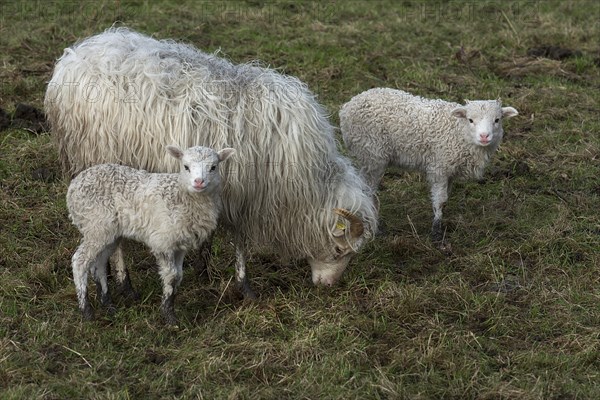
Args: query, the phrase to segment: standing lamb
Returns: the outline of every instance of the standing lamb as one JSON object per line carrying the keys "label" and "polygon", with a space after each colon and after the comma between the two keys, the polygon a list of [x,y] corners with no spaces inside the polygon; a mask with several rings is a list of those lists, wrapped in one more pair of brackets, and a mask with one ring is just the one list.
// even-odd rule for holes
{"label": "standing lamb", "polygon": [[215,229],[222,206],[218,165],[234,153],[234,149],[226,148],[218,152],[206,147],[196,146],[183,151],[175,146],[168,146],[167,150],[180,164],[180,173],[153,173],[113,164],[100,164],[85,170],[75,177],[68,188],[67,202],[70,218],[84,237],[72,258],[73,275],[80,309],[85,319],[93,319],[93,312],[87,296],[87,277],[90,270],[95,280],[102,306],[110,306],[110,297],[108,293],[106,263],[122,238],[130,238],[145,243],[156,257],[163,285],[162,314],[168,324],[177,324],[174,308],[174,297],[182,278],[182,263],[186,252],[204,242]]}
{"label": "standing lamb", "polygon": [[[236,247],[236,281],[246,297],[253,297],[245,267],[246,256],[253,251],[266,250],[277,254],[283,259],[306,259],[311,265],[313,283],[331,285],[338,280],[352,257],[377,229],[377,212],[370,189],[347,158],[339,154],[331,125],[325,111],[305,85],[296,78],[253,64],[235,65],[224,59],[198,51],[194,47],[166,40],[160,41],[120,27],[89,38],[66,50],[57,63],[45,97],[46,112],[58,145],[64,172],[70,177],[85,168],[98,163],[118,163],[157,172],[174,171],[175,165],[160,156],[163,146],[173,142],[189,146],[197,144],[218,148],[229,146],[237,148],[236,159],[223,169],[223,221]],[[118,271],[123,271],[121,252],[117,248],[115,264]]]}
{"label": "standing lamb", "polygon": [[387,166],[392,165],[424,172],[430,185],[434,216],[432,227],[432,240],[442,249],[447,249],[442,227],[442,210],[447,200],[450,181],[456,177],[482,179],[485,167],[497,149],[503,137],[502,119],[518,115],[517,110],[511,107],[502,107],[500,100],[478,101],[467,101],[465,105],[439,100],[432,100],[412,95],[403,91],[385,88],[376,88],[364,92],[352,98],[340,111],[340,122],[342,134],[345,143],[362,168],[362,172],[372,189],[376,190]]}

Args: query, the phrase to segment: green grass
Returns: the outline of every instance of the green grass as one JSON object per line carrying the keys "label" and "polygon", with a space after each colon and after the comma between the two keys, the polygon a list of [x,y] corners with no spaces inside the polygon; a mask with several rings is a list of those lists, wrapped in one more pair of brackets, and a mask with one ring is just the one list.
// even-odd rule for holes
{"label": "green grass", "polygon": [[[115,296],[118,312],[111,318],[98,310],[95,322],[81,322],[70,270],[70,259],[80,237],[68,219],[64,200],[66,189],[51,136],[13,128],[0,133],[0,399],[272,398],[341,399],[600,399],[600,52],[599,5],[593,1],[453,2],[390,1],[368,2],[206,2],[144,1],[54,2],[1,0],[0,9],[0,106],[11,113],[18,102],[40,107],[56,57],[77,40],[104,30],[116,21],[159,38],[176,38],[210,52],[218,50],[235,62],[259,61],[305,80],[338,124],[337,109],[354,95],[374,86],[397,87],[425,96],[456,100],[498,97],[521,112],[505,124],[506,138],[482,182],[456,182],[445,215],[454,254],[444,257],[428,239],[432,215],[425,181],[418,175],[390,168],[380,191],[381,217],[387,229],[356,256],[338,286],[330,289],[312,287],[309,267],[302,261],[282,266],[270,255],[255,255],[249,263],[252,284],[261,296],[256,302],[241,302],[232,290],[234,252],[227,237],[219,236],[209,274],[200,276],[187,267],[176,307],[182,322],[179,330],[165,328],[158,312],[161,289],[151,255],[140,245],[128,244],[127,261],[143,300],[132,305]],[[580,51],[579,55],[559,61],[527,57],[528,48],[553,45]]]}

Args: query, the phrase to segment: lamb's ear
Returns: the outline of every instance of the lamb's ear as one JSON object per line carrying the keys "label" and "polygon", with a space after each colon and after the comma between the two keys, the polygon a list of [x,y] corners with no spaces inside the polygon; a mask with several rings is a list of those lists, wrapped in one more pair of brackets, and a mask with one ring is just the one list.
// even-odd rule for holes
{"label": "lamb's ear", "polygon": [[458,118],[466,118],[467,112],[467,110],[463,107],[458,107],[454,109],[453,109],[450,114],[455,117]]}
{"label": "lamb's ear", "polygon": [[169,145],[168,147],[167,145],[167,150],[171,156],[172,156],[177,159],[181,159],[183,156],[183,151],[178,147],[173,145]]}
{"label": "lamb's ear", "polygon": [[502,113],[503,117],[510,118],[515,116],[518,115],[518,111],[515,108],[511,107],[503,107],[502,109]]}
{"label": "lamb's ear", "polygon": [[224,161],[232,155],[235,154],[235,149],[231,148],[224,148],[218,152],[218,157],[220,162]]}

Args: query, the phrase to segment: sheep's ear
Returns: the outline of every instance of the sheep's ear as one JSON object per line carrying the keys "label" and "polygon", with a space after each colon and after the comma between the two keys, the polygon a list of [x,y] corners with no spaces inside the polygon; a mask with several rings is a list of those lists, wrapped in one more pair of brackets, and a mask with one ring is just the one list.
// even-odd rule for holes
{"label": "sheep's ear", "polygon": [[172,156],[177,159],[181,159],[183,156],[183,151],[178,147],[173,145],[169,145],[168,147],[167,145],[167,150],[171,156]]}
{"label": "sheep's ear", "polygon": [[457,118],[466,118],[467,114],[467,110],[463,107],[457,107],[451,111],[451,115]]}
{"label": "sheep's ear", "polygon": [[510,118],[515,116],[518,115],[518,111],[515,108],[511,107],[503,107],[502,109],[502,113],[503,117]]}
{"label": "sheep's ear", "polygon": [[232,155],[235,154],[235,149],[231,148],[224,148],[218,152],[218,157],[220,162],[224,161]]}

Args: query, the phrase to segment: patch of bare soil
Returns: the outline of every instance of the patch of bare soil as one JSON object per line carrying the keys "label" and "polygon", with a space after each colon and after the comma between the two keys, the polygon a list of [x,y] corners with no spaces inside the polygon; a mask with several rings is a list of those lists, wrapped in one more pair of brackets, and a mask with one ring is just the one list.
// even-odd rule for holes
{"label": "patch of bare soil", "polygon": [[49,127],[44,112],[30,105],[20,103],[16,105],[15,110],[12,116],[2,109],[0,109],[0,131],[2,131],[10,128],[23,129],[35,134],[41,134],[49,131]]}

